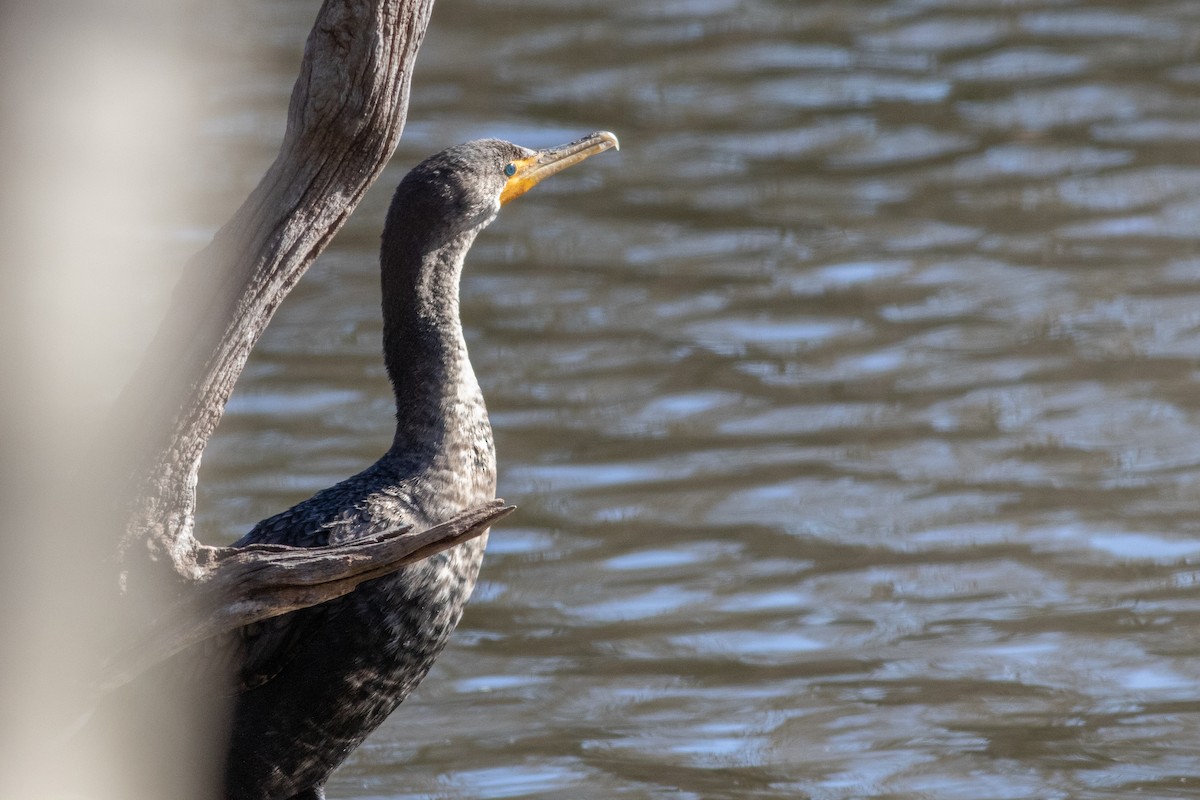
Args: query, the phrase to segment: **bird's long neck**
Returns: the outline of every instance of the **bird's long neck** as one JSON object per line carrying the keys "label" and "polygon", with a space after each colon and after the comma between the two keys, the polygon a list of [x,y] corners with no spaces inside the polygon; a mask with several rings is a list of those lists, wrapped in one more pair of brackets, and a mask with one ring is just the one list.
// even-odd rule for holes
{"label": "bird's long neck", "polygon": [[[392,218],[385,232],[382,253],[382,275],[385,364],[396,396],[397,426],[391,453],[426,462],[455,457],[455,452],[490,444],[490,430],[482,433],[477,429],[486,423],[482,397],[469,361],[459,314],[459,282],[465,255],[475,237],[475,230],[435,243]],[[486,434],[486,444],[477,441]]]}

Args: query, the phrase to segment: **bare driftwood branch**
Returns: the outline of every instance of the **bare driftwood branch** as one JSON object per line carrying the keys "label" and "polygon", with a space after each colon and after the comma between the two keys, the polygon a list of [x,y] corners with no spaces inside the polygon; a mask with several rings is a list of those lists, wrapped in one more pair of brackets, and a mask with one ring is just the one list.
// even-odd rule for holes
{"label": "bare driftwood branch", "polygon": [[123,580],[135,580],[151,561],[150,571],[175,573],[168,580],[198,581],[206,578],[192,530],[199,460],[249,354],[279,304],[345,221],[393,153],[405,121],[412,70],[434,0],[325,0],[310,35],[289,106],[287,129],[280,153],[254,192],[191,264],[162,331],[123,402],[125,450],[136,431],[138,462],[131,467],[134,482],[120,551]]}
{"label": "bare driftwood branch", "polygon": [[391,156],[404,125],[414,59],[426,29],[433,0],[325,0],[309,37],[289,108],[287,129],[280,153],[256,189],[190,266],[164,326],[121,405],[126,424],[119,427],[126,452],[132,442],[136,460],[128,468],[133,479],[119,551],[122,586],[127,596],[153,588],[176,598],[167,613],[146,621],[137,642],[120,644],[98,683],[109,689],[131,680],[138,672],[195,643],[263,619],[342,596],[360,583],[473,537],[512,510],[499,503],[468,511],[443,525],[421,532],[398,531],[370,540],[314,549],[214,548],[199,544],[193,534],[196,484],[201,456],[250,352],[284,297],[345,221]]}
{"label": "bare driftwood branch", "polygon": [[245,548],[210,548],[209,555],[220,565],[155,621],[144,635],[106,665],[96,687],[102,692],[118,688],[145,670],[196,643],[246,625],[343,596],[362,583],[481,535],[488,527],[515,510],[499,500],[461,514],[441,524],[415,534],[405,527],[348,544],[306,548],[254,544]]}

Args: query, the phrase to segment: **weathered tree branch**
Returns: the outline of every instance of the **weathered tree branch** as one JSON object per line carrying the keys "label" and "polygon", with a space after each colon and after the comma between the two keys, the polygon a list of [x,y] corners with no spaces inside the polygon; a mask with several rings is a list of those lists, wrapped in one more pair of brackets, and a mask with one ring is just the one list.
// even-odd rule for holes
{"label": "weathered tree branch", "polygon": [[367,541],[314,549],[247,548],[239,551],[202,546],[193,537],[195,490],[201,456],[248,356],[281,301],[346,220],[392,154],[404,125],[414,59],[428,22],[433,0],[325,0],[308,40],[289,108],[288,125],[281,151],[257,188],[189,267],[164,327],[122,404],[124,444],[136,433],[138,460],[130,466],[133,481],[119,553],[122,585],[128,595],[154,587],[176,598],[169,612],[145,623],[142,639],[120,645],[99,683],[111,688],[130,680],[137,672],[199,641],[256,621],[342,596],[360,583],[477,535],[512,509],[499,504],[471,510],[442,525],[419,533],[399,532]]}
{"label": "weathered tree branch", "polygon": [[122,569],[126,576],[142,571],[147,557],[186,581],[205,578],[192,532],[196,482],[202,453],[251,350],[283,298],[343,224],[393,153],[405,121],[412,68],[427,26],[433,0],[326,0],[312,29],[290,103],[287,129],[280,153],[255,191],[190,266],[163,329],[122,403],[125,437],[136,430],[141,461],[132,467],[134,483],[125,534],[121,542]]}

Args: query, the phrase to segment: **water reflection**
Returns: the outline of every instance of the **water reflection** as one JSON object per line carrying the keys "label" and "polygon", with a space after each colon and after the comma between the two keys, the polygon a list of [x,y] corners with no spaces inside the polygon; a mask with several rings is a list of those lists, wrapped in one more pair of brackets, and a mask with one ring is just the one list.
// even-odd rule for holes
{"label": "water reflection", "polygon": [[[391,408],[379,358],[375,247],[388,194],[408,164],[454,141],[488,134],[542,146],[600,127],[622,134],[621,156],[543,186],[507,210],[473,250],[462,298],[471,347],[497,430],[503,495],[521,512],[493,536],[483,581],[458,637],[428,682],[331,783],[330,797],[1127,797],[1179,797],[1194,791],[1196,653],[1200,418],[1195,360],[1200,350],[1200,173],[1191,144],[1200,125],[1193,54],[1200,18],[1185,4],[1150,2],[1116,9],[1061,2],[684,2],[631,6],[510,0],[439,6],[418,70],[411,120],[394,165],[278,315],[246,373],[201,476],[203,523],[215,538],[231,539],[257,520],[370,463],[389,441]],[[251,27],[278,56],[278,70],[215,101],[213,146],[254,153],[239,169],[214,173],[212,192],[240,193],[275,143],[282,106],[301,39]],[[264,12],[295,33],[312,9],[277,3]]]}

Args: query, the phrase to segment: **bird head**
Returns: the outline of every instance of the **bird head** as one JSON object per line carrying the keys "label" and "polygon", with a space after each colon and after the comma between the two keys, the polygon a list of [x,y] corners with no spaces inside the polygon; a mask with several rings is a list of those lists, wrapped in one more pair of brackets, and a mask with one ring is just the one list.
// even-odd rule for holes
{"label": "bird head", "polygon": [[416,223],[430,235],[439,230],[446,240],[479,229],[492,221],[503,205],[520,196],[543,180],[595,154],[620,147],[616,135],[601,130],[562,146],[534,150],[497,139],[476,140],[452,147],[428,158],[412,169],[398,187],[392,208],[407,217],[410,224]]}

